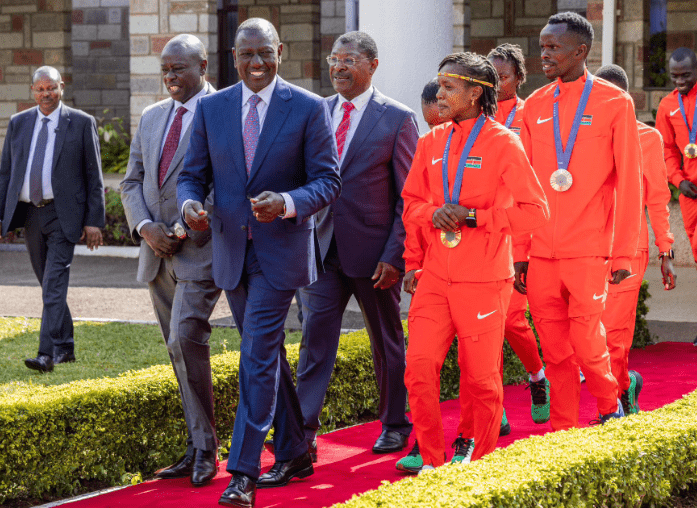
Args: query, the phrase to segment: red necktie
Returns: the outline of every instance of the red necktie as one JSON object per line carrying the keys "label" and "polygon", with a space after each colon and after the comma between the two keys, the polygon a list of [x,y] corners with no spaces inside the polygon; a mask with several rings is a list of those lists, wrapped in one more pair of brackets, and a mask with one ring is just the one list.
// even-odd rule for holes
{"label": "red necktie", "polygon": [[161,187],[163,183],[174,155],[177,150],[182,127],[182,116],[188,111],[181,105],[177,110],[176,114],[168,133],[164,146],[159,166],[159,186]]}
{"label": "red necktie", "polygon": [[355,107],[352,102],[348,101],[348,102],[343,103],[344,113],[341,121],[336,132],[336,137],[339,159],[343,152],[347,134],[350,126],[350,113]]}

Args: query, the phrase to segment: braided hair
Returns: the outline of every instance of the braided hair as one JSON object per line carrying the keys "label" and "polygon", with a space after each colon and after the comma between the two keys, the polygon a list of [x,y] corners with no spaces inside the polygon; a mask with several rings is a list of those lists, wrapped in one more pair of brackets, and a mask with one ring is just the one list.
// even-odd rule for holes
{"label": "braided hair", "polygon": [[498,79],[498,75],[492,63],[482,56],[478,54],[470,52],[458,52],[447,56],[439,63],[439,71],[447,64],[453,64],[460,67],[461,75],[490,83],[494,86],[487,86],[476,83],[466,82],[466,86],[478,86],[482,88],[483,92],[479,99],[483,114],[487,116],[492,116],[496,113],[497,107]]}
{"label": "braided hair", "polygon": [[516,44],[504,43],[493,49],[488,53],[487,58],[489,60],[496,58],[511,63],[514,67],[518,83],[517,88],[520,88],[521,85],[525,83],[527,73],[525,65],[525,58],[521,47]]}

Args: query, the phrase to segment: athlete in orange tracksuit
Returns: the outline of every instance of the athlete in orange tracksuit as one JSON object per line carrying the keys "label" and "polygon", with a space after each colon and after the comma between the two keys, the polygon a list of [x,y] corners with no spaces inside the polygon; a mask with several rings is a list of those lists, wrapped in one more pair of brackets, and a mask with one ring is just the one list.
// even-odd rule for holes
{"label": "athlete in orange tracksuit", "polygon": [[[641,230],[637,255],[632,261],[632,278],[619,285],[610,285],[602,318],[606,331],[608,349],[611,359],[612,372],[619,384],[620,398],[625,414],[635,413],[639,410],[638,397],[643,385],[643,379],[639,372],[628,370],[628,356],[633,341],[636,318],[636,308],[642,281],[648,262],[649,239],[646,215],[641,213]],[[667,182],[667,174],[663,154],[663,145],[661,134],[655,129],[637,121],[641,147],[643,180],[642,209],[647,208],[662,263],[661,268],[666,291],[675,288],[675,271],[672,264],[672,253],[673,235],[670,231],[668,203],[671,197]],[[619,66],[612,64],[600,68],[595,75],[627,91],[628,81],[625,71]]]}
{"label": "athlete in orange tracksuit", "polygon": [[[595,79],[585,70],[585,61],[592,42],[593,30],[589,22],[578,14],[566,12],[551,16],[540,36],[542,68],[548,78],[556,81],[536,91],[526,100],[521,140],[549,201],[551,220],[533,233],[528,267],[524,259],[516,259],[516,289],[527,290],[531,312],[539,335],[551,389],[550,419],[554,431],[578,426],[580,391],[579,365],[585,375],[588,389],[597,400],[601,423],[624,415],[618,400],[618,383],[612,374],[604,329],[601,322],[608,280],[616,285],[630,275],[631,261],[636,255],[641,209],[641,152],[632,99],[628,94],[601,79]],[[577,125],[577,138],[570,136],[573,124]],[[559,136],[555,135],[555,124],[560,126]],[[582,100],[590,89],[584,109]],[[563,146],[556,149],[557,137]],[[568,162],[562,151],[571,156]]]}
{"label": "athlete in orange tracksuit", "polygon": [[[695,118],[697,114],[697,58],[692,50],[685,48],[680,48],[673,52],[669,61],[669,72],[675,89],[660,102],[656,117],[656,127],[663,137],[665,162],[667,167],[669,181],[681,190],[679,198],[681,211],[686,232],[691,245],[694,259],[697,263],[697,157],[690,157],[694,152],[685,153],[689,144],[694,144],[697,131]],[[679,99],[682,99],[685,118],[681,111]],[[697,150],[697,145],[692,149]]]}
{"label": "athlete in orange tracksuit", "polygon": [[[458,338],[461,375],[466,378],[464,395],[472,401],[476,444],[472,460],[493,451],[497,439],[502,413],[502,385],[499,371],[505,317],[511,293],[512,259],[511,234],[527,232],[542,226],[548,218],[547,202],[517,137],[503,126],[485,117],[495,112],[497,75],[492,65],[481,56],[469,52],[447,56],[440,65],[439,107],[442,117],[454,119],[437,127],[420,139],[411,169],[402,193],[405,203],[404,222],[425,228],[428,246],[421,276],[409,312],[409,340],[405,377],[414,426],[425,468],[443,464],[445,457],[444,437],[439,405],[440,369],[455,334]],[[468,154],[462,153],[468,139],[478,125],[481,130]],[[460,193],[453,203],[446,202],[442,169],[446,166],[448,195]],[[465,165],[460,186],[455,183],[459,164]],[[421,267],[406,256],[406,271]],[[407,235],[414,229],[406,227]]]}

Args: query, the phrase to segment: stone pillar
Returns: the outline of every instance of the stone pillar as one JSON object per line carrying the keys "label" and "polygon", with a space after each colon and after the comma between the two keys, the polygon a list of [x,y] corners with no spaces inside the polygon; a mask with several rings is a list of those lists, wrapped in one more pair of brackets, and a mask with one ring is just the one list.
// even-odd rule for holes
{"label": "stone pillar", "polygon": [[321,0],[321,16],[320,31],[321,35],[320,68],[320,94],[324,96],[329,96],[335,93],[329,77],[329,69],[325,57],[329,55],[333,46],[334,41],[341,35],[346,32],[346,0]]}
{"label": "stone pillar", "polygon": [[218,53],[217,42],[217,4],[215,0],[130,0],[129,30],[130,34],[130,86],[131,90],[130,113],[131,132],[135,131],[143,109],[149,105],[168,96],[163,87],[160,72],[160,55],[164,46],[173,36],[184,33],[189,33],[196,36],[202,41],[208,52],[208,80],[215,83],[217,78]]}
{"label": "stone pillar", "polygon": [[320,93],[320,81],[321,71],[320,67],[321,51],[320,35],[321,11],[320,0],[239,0],[239,18],[240,22],[253,17],[259,17],[271,21],[279,32],[280,39],[284,46],[282,62],[279,68],[279,75],[291,83],[316,93]]}
{"label": "stone pillar", "polygon": [[379,65],[372,82],[385,95],[405,104],[416,112],[421,132],[427,132],[427,127],[423,120],[420,110],[420,96],[425,84],[436,75],[439,62],[453,50],[453,25],[451,21],[453,13],[453,0],[434,0],[427,2],[419,0],[360,1],[359,21],[360,29],[371,35],[376,41],[379,53]]}
{"label": "stone pillar", "polygon": [[460,52],[469,50],[471,42],[470,40],[471,10],[469,0],[453,0],[453,52]]}
{"label": "stone pillar", "polygon": [[0,148],[4,142],[5,135],[11,115],[36,105],[30,92],[31,74],[41,65],[51,65],[60,71],[66,84],[65,102],[70,102],[72,95],[72,73],[70,51],[70,13],[71,9],[70,0],[2,0],[0,4]]}
{"label": "stone pillar", "polygon": [[129,15],[129,0],[72,0],[73,7],[72,16],[73,98],[76,107],[98,118],[104,117],[111,118],[117,117],[124,120],[124,129],[129,130],[130,76],[130,45],[128,25]]}

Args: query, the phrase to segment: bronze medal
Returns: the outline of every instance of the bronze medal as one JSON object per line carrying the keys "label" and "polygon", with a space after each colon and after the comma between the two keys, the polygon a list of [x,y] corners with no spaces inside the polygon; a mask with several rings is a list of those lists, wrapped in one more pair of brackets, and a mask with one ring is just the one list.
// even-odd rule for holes
{"label": "bronze medal", "polygon": [[571,187],[573,182],[573,178],[571,174],[568,170],[564,169],[559,169],[553,172],[550,178],[550,184],[555,191],[560,192],[565,192]]}
{"label": "bronze medal", "polygon": [[460,243],[462,235],[460,229],[455,231],[441,231],[440,237],[443,244],[448,248],[454,248]]}
{"label": "bronze medal", "polygon": [[684,154],[687,158],[692,159],[693,159],[697,158],[697,144],[693,143],[690,143],[685,146],[684,150]]}

